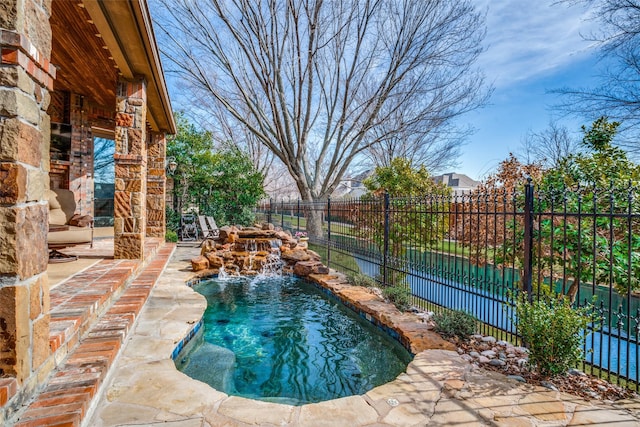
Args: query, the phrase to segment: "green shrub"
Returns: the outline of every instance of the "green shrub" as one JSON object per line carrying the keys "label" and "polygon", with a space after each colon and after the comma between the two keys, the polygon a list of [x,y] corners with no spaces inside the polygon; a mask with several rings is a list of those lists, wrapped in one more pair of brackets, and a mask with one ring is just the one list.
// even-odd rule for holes
{"label": "green shrub", "polygon": [[401,285],[391,285],[383,288],[382,290],[383,296],[396,306],[400,311],[407,311],[411,306],[411,292],[407,286]]}
{"label": "green shrub", "polygon": [[585,328],[593,319],[590,307],[574,308],[567,297],[559,295],[540,299],[531,303],[527,299],[526,294],[522,294],[516,299],[514,320],[517,324],[518,331],[529,351],[529,362],[534,369],[543,376],[551,376],[563,374],[583,359],[582,347],[583,339],[582,332],[588,333]]}
{"label": "green shrub", "polygon": [[348,275],[348,279],[349,283],[355,286],[360,286],[370,288],[379,286],[378,282],[373,278],[367,275],[360,273],[353,273]]}
{"label": "green shrub", "polygon": [[465,339],[476,332],[477,320],[473,315],[465,311],[459,310],[446,310],[442,312],[434,315],[433,319],[436,324],[436,330],[444,336],[449,337],[457,336],[462,339]]}
{"label": "green shrub", "polygon": [[178,236],[176,232],[172,230],[166,230],[165,237],[165,241],[168,242],[172,242],[174,243],[178,241]]}
{"label": "green shrub", "polygon": [[167,231],[171,230],[177,233],[180,227],[180,214],[172,209],[168,204],[165,211],[166,213],[165,217],[166,219],[166,227]]}

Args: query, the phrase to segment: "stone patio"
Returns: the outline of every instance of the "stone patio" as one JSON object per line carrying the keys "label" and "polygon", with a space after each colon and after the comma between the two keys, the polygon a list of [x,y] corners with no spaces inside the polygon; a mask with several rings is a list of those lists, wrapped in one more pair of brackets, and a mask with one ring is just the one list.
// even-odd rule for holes
{"label": "stone patio", "polygon": [[393,381],[361,395],[301,406],[292,406],[251,400],[224,394],[177,371],[171,358],[173,350],[199,320],[206,306],[205,299],[184,284],[193,274],[187,266],[199,249],[182,247],[177,249],[152,291],[116,361],[88,412],[84,425],[97,426],[155,425],[172,426],[245,426],[249,425],[322,426],[419,426],[430,425],[559,426],[597,425],[618,426],[640,426],[640,401],[623,401],[612,404],[585,401],[574,396],[509,380],[505,376],[473,367],[451,350],[424,350],[417,354],[404,373]]}

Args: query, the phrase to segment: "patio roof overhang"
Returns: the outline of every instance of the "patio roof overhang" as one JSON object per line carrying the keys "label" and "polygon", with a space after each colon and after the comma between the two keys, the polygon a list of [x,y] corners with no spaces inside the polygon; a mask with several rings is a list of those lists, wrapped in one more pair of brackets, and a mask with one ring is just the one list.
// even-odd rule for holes
{"label": "patio roof overhang", "polygon": [[151,19],[146,0],[105,1],[93,0],[81,1],[52,1],[52,15],[50,20],[52,28],[52,63],[58,68],[53,90],[68,91],[90,97],[94,102],[107,108],[116,107],[116,85],[119,77],[130,79],[144,77],[147,83],[148,122],[152,130],[158,132],[175,133],[176,129],[159,55],[159,51],[153,35]]}

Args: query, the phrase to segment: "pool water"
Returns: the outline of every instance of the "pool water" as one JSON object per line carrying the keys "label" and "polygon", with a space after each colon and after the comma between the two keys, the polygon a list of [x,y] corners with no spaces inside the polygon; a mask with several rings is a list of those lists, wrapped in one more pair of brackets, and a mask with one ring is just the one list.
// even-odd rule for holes
{"label": "pool water", "polygon": [[176,360],[177,367],[186,374],[228,394],[263,400],[297,405],[362,394],[375,387],[395,379],[406,368],[412,357],[400,344],[336,300],[331,299],[310,283],[291,277],[273,277],[269,278],[255,278],[211,279],[194,286],[195,290],[206,297],[209,305],[204,314],[203,333],[185,348]]}

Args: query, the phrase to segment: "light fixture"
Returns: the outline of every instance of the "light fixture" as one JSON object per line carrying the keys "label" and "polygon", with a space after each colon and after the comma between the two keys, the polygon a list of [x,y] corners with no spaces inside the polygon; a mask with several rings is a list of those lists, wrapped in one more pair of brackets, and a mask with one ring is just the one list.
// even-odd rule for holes
{"label": "light fixture", "polygon": [[175,172],[177,168],[178,164],[175,157],[171,156],[166,158],[165,163],[165,167],[166,171],[169,175],[173,175]]}

